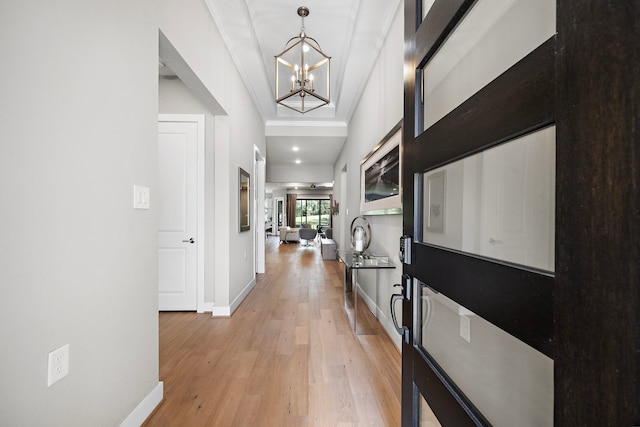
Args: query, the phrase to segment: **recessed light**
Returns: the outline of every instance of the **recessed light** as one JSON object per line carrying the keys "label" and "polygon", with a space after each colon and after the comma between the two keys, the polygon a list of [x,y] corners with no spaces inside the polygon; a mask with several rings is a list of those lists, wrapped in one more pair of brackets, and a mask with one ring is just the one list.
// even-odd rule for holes
{"label": "recessed light", "polygon": [[295,162],[296,164],[300,164],[301,162],[301,160],[300,159],[296,159]]}
{"label": "recessed light", "polygon": [[299,151],[299,147],[295,146],[294,147],[293,145],[292,150],[295,152]]}

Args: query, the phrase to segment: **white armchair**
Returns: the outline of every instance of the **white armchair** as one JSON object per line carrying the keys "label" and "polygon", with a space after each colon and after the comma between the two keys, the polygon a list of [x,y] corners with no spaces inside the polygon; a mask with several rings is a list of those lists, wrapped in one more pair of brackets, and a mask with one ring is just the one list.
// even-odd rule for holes
{"label": "white armchair", "polygon": [[297,242],[300,240],[299,229],[287,227],[279,227],[279,237],[280,241],[285,243],[294,241]]}

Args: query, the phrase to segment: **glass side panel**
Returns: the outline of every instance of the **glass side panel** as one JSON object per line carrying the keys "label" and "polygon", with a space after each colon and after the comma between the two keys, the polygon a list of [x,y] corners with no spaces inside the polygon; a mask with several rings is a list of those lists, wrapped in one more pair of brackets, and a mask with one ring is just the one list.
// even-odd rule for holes
{"label": "glass side panel", "polygon": [[422,0],[422,20],[424,20],[424,19],[428,13],[435,2],[435,0]]}
{"label": "glass side panel", "polygon": [[452,34],[423,70],[423,106],[416,106],[422,109],[424,121],[423,131],[446,115],[479,90],[523,58],[556,33],[556,0],[478,0]]}
{"label": "glass side panel", "polygon": [[[419,393],[419,409],[418,407],[419,415],[419,427],[441,427],[441,425],[426,401],[423,395]],[[416,392],[418,392],[416,387]]]}
{"label": "glass side panel", "polygon": [[500,427],[536,427],[553,425],[553,360],[515,338],[441,294],[436,293],[421,284],[419,315],[421,326],[419,334],[420,344],[434,359],[493,426]]}
{"label": "glass side panel", "polygon": [[548,271],[554,271],[555,247],[555,127],[549,127],[431,171],[424,173],[423,242]]}

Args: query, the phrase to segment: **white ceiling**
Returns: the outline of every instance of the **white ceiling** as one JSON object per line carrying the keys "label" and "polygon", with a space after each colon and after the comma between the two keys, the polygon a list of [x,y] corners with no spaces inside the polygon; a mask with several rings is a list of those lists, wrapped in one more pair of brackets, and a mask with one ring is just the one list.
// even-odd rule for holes
{"label": "white ceiling", "polygon": [[[264,120],[267,146],[267,168],[294,163],[296,159],[301,160],[300,168],[307,164],[333,166],[347,137],[347,125],[357,104],[399,4],[400,0],[301,0],[294,2],[287,0],[205,0],[208,7],[226,43],[259,112]],[[298,6],[307,6],[311,12],[304,22],[306,35],[317,40],[325,54],[331,56],[331,104],[304,115],[274,104],[275,55],[281,52],[289,38],[299,35],[302,21],[297,12]],[[292,151],[293,144],[301,148],[297,153]],[[291,183],[298,180],[292,175]]]}

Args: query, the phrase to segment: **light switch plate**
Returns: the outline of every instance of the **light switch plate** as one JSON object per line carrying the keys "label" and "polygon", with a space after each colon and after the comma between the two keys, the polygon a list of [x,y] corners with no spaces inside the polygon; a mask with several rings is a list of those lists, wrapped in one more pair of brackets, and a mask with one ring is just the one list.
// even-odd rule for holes
{"label": "light switch plate", "polygon": [[133,187],[133,209],[150,209],[150,189],[147,187],[135,185]]}

